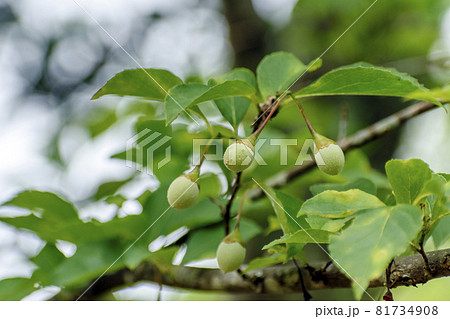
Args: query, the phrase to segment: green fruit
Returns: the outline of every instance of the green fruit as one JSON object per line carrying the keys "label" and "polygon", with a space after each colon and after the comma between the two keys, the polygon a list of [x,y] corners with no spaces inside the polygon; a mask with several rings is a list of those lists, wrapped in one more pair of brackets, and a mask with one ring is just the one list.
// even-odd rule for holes
{"label": "green fruit", "polygon": [[232,144],[227,148],[223,157],[223,161],[226,167],[230,170],[236,172],[240,172],[244,170],[250,166],[253,160],[254,154],[254,147],[252,143],[247,139],[243,139]]}
{"label": "green fruit", "polygon": [[194,181],[187,175],[181,175],[172,182],[168,189],[167,196],[168,201],[171,207],[178,209],[184,209],[189,207],[194,204],[198,196],[199,192],[199,188],[198,184]]}
{"label": "green fruit", "polygon": [[342,170],[345,163],[345,159],[344,154],[341,148],[337,144],[331,143],[319,149],[316,148],[314,156],[315,156],[316,163],[320,170],[325,173],[329,175],[335,175],[339,174]]}
{"label": "green fruit", "polygon": [[219,266],[221,270],[225,273],[237,270],[241,266],[244,261],[246,253],[246,250],[243,245],[237,242],[230,242],[223,240],[220,244],[217,250],[217,261]]}

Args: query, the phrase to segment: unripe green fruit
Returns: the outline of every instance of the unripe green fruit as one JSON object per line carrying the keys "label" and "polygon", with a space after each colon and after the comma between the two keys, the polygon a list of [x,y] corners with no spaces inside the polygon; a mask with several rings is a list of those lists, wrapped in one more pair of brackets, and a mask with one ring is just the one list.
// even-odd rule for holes
{"label": "unripe green fruit", "polygon": [[316,148],[314,156],[316,160],[317,165],[321,171],[329,175],[335,175],[339,174],[342,170],[345,163],[345,159],[344,154],[341,148],[337,144],[331,143],[324,147],[318,149]]}
{"label": "unripe green fruit", "polygon": [[198,196],[199,192],[199,188],[198,184],[193,181],[186,175],[181,175],[172,182],[168,189],[167,196],[168,201],[171,207],[178,209],[184,209],[190,207],[196,200]]}
{"label": "unripe green fruit", "polygon": [[244,261],[246,253],[246,249],[238,242],[228,242],[225,240],[220,243],[220,244],[217,250],[217,261],[219,266],[221,270],[225,273],[237,270],[241,266]]}
{"label": "unripe green fruit", "polygon": [[227,148],[224,154],[223,159],[225,166],[230,170],[236,172],[240,172],[244,170],[250,166],[253,160],[254,154],[254,147],[252,143],[247,139],[243,139],[232,144]]}

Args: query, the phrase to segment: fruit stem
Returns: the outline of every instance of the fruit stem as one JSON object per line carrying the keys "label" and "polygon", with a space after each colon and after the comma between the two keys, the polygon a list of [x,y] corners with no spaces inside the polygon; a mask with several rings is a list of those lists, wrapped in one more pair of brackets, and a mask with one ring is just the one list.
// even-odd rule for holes
{"label": "fruit stem", "polygon": [[245,191],[244,194],[243,193],[239,209],[237,216],[237,217],[234,229],[237,230],[239,227],[240,222],[242,214],[242,213],[247,191],[246,193]]}
{"label": "fruit stem", "polygon": [[264,128],[278,107],[281,103],[282,102],[282,98],[279,98],[272,107],[272,108],[269,114],[264,121],[259,127],[251,136],[254,136],[255,138],[256,139]]}
{"label": "fruit stem", "polygon": [[216,138],[211,138],[206,145],[204,149],[199,163],[196,167],[196,168],[200,169],[200,168],[202,165],[205,159],[206,155],[207,152],[212,143],[215,139]]}
{"label": "fruit stem", "polygon": [[313,128],[307,117],[301,104],[296,99],[291,92],[289,95],[297,105],[302,114],[303,117],[310,132],[313,138],[315,139],[317,134]]}

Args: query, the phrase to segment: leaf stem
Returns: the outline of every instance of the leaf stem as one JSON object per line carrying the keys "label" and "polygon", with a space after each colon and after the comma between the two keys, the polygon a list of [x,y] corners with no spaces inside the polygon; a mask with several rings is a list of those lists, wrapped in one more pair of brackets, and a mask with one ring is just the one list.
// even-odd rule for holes
{"label": "leaf stem", "polygon": [[200,169],[205,159],[206,155],[207,152],[212,143],[216,138],[217,137],[214,137],[210,138],[207,144],[204,149],[199,163],[196,167],[196,168]]}

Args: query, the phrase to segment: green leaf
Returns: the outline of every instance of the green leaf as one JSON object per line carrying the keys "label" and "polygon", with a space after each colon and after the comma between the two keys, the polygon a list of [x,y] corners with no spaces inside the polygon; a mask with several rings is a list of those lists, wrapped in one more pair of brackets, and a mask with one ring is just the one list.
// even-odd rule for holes
{"label": "green leaf", "polygon": [[432,176],[432,172],[426,163],[418,159],[411,159],[406,161],[398,160],[391,160],[387,162],[385,167],[386,173],[393,190],[395,196],[398,203],[414,204],[416,199],[421,193],[424,186]]}
{"label": "green leaf", "polygon": [[450,216],[447,216],[438,221],[436,226],[432,229],[431,234],[435,247],[439,249],[440,247],[444,248],[444,246],[450,239]]}
{"label": "green leaf", "polygon": [[316,215],[309,215],[306,219],[306,221],[310,224],[311,228],[323,230],[331,232],[336,232],[342,229],[347,223],[347,222],[353,218],[352,216],[346,218],[332,219]]}
{"label": "green leaf", "polygon": [[442,173],[440,173],[436,174],[442,177],[448,182],[450,181],[450,174]]}
{"label": "green leaf", "polygon": [[386,207],[369,209],[356,216],[352,225],[342,231],[341,235],[331,235],[329,249],[333,259],[342,272],[353,281],[352,285],[355,297],[360,299],[365,289],[368,287],[370,280],[377,278],[382,274],[392,259],[403,253],[409,246],[410,241],[414,239],[422,226],[422,213],[417,207],[409,205],[400,205],[393,207]]}
{"label": "green leaf", "polygon": [[125,266],[132,270],[134,269],[144,261],[150,261],[162,270],[167,266],[172,265],[172,262],[176,254],[179,250],[179,246],[172,245],[168,247],[166,247],[154,252],[149,252],[148,245],[144,242],[137,242],[123,257]]}
{"label": "green leaf", "polygon": [[115,194],[117,195],[113,195],[109,196],[103,200],[106,202],[106,203],[115,205],[119,208],[121,208],[125,201],[126,203],[127,199],[127,198],[120,194]]}
{"label": "green leaf", "polygon": [[299,230],[292,234],[288,234],[284,235],[280,238],[271,242],[263,247],[263,249],[267,249],[271,248],[276,245],[281,244],[289,244],[287,243],[295,244],[318,243],[329,243],[329,237],[332,233],[324,230],[310,229],[306,229],[304,230]]}
{"label": "green leaf", "polygon": [[208,90],[208,86],[198,83],[190,83],[188,84],[181,84],[174,87],[170,89],[169,94],[165,97],[164,106],[165,113],[166,119],[166,126],[173,122],[176,118],[190,106],[198,103],[192,103],[196,98],[200,96]]}
{"label": "green leaf", "polygon": [[194,105],[208,101],[226,98],[239,96],[244,97],[250,100],[255,100],[256,91],[255,87],[242,80],[228,80],[211,87],[207,91],[197,98],[192,101],[190,105]]}
{"label": "green leaf", "polygon": [[310,190],[313,195],[316,195],[326,190],[346,191],[352,189],[358,189],[372,195],[376,195],[377,189],[376,191],[376,186],[371,180],[364,178],[357,178],[359,179],[343,184],[318,184],[310,186]]}
{"label": "green leaf", "polygon": [[150,260],[158,266],[164,266],[171,265],[174,258],[179,249],[179,247],[175,246],[169,246],[171,247],[164,248],[150,254],[151,255],[147,258]]}
{"label": "green leaf", "polygon": [[93,138],[99,135],[105,131],[109,128],[115,123],[116,123],[118,119],[116,114],[116,110],[110,108],[104,107],[102,108],[98,108],[94,109],[87,117],[86,121],[83,123],[87,128],[90,134],[91,138]]}
{"label": "green leaf", "polygon": [[415,201],[416,203],[420,202],[423,198],[428,198],[432,195],[436,195],[440,197],[443,197],[445,192],[445,186],[446,182],[445,178],[437,174],[432,173],[431,177],[424,185],[419,194],[416,198]]}
{"label": "green leaf", "polygon": [[47,243],[38,254],[30,259],[38,268],[33,272],[32,279],[38,282],[43,286],[47,286],[51,284],[51,280],[53,271],[60,263],[67,258],[57,249],[55,245]]}
{"label": "green leaf", "polygon": [[296,213],[301,204],[299,200],[281,192],[273,190],[272,188],[262,183],[258,183],[258,184],[264,192],[271,203],[282,229],[284,234],[289,234],[293,230],[304,228],[309,228],[309,226],[303,218],[297,218]]}
{"label": "green leaf", "polygon": [[222,189],[222,186],[219,178],[218,175],[211,173],[207,173],[200,175],[198,182],[200,191],[199,196],[199,198],[209,197],[207,196],[215,197],[219,195]]}
{"label": "green leaf", "polygon": [[291,232],[298,231],[296,230],[310,228],[310,225],[306,221],[306,217],[304,216],[297,217],[296,215],[299,210],[303,204],[303,201],[298,198],[292,196],[282,192],[278,190],[274,190],[277,198],[281,203],[285,211],[288,216],[288,225]]}
{"label": "green leaf", "polygon": [[34,285],[33,281],[28,278],[17,277],[15,278],[9,278],[0,280],[0,300],[5,301],[18,301],[30,294],[37,289]]}
{"label": "green leaf", "polygon": [[252,270],[258,269],[262,268],[267,267],[281,263],[285,262],[286,255],[282,253],[275,253],[265,257],[258,257],[253,259],[248,265],[243,272],[246,273]]}
{"label": "green leaf", "polygon": [[[84,286],[86,282],[92,280],[100,275],[111,266],[127,247],[123,247],[112,241],[101,241],[97,242],[86,243],[77,246],[77,251],[72,257],[68,258],[59,264],[53,271],[51,282],[54,285],[66,287],[77,287]],[[123,267],[123,260],[119,260],[108,270],[111,272],[120,268]]]}
{"label": "green leaf", "polygon": [[135,69],[125,70],[117,74],[106,83],[100,90],[96,92],[92,98],[94,100],[102,96],[111,94],[121,96],[132,96],[145,98],[150,100],[163,101],[169,89],[182,83],[181,79],[180,79],[169,71],[161,69],[143,69]]}
{"label": "green leaf", "polygon": [[415,99],[421,99],[442,106],[440,102],[423,86],[414,78],[404,73],[400,73],[396,69],[379,67],[364,62],[361,62],[342,67],[329,72],[324,75],[313,83],[294,94],[298,98],[317,96],[344,95],[353,95],[390,96],[408,98],[413,94]]}
{"label": "green leaf", "polygon": [[77,244],[84,242],[93,241],[112,237],[123,236],[128,233],[135,235],[132,229],[129,229],[128,218],[121,218],[120,221],[124,226],[110,227],[118,222],[114,219],[107,223],[101,223],[95,220],[86,223],[80,220],[76,211],[73,205],[54,194],[50,193],[35,191],[28,191],[21,193],[3,205],[22,207],[34,212],[33,214],[15,217],[0,217],[0,221],[4,222],[17,228],[23,228],[35,232],[41,239],[54,244],[58,239],[63,240]]}
{"label": "green leaf", "polygon": [[129,178],[124,180],[106,182],[100,185],[99,186],[96,191],[94,197],[95,200],[99,200],[107,196],[110,196],[115,194],[119,188],[120,188],[127,183],[133,179],[133,176]]}
{"label": "green leaf", "polygon": [[264,57],[258,66],[256,72],[258,87],[263,99],[266,99],[267,96],[274,96],[278,93],[282,93],[290,87],[307,68],[295,55],[285,52],[275,52]]}
{"label": "green leaf", "polygon": [[[214,100],[219,110],[226,120],[235,128],[239,125],[242,120],[247,112],[251,102],[249,99],[241,97],[228,97]],[[256,81],[255,76],[252,71],[245,68],[236,68],[231,71],[223,76],[223,80],[240,80],[244,81],[254,87],[256,87]]]}
{"label": "green leaf", "polygon": [[32,190],[22,192],[12,199],[1,205],[4,206],[13,206],[27,209],[34,212],[51,221],[58,222],[64,222],[78,220],[78,215],[76,210],[72,204],[64,200],[55,194],[48,192],[44,192]]}
{"label": "green leaf", "polygon": [[350,216],[356,212],[364,209],[380,207],[384,206],[384,203],[374,196],[357,189],[353,189],[344,192],[340,192],[332,190],[323,192],[306,201],[301,208],[298,215],[308,214],[309,216],[313,215],[331,218],[342,218]]}

